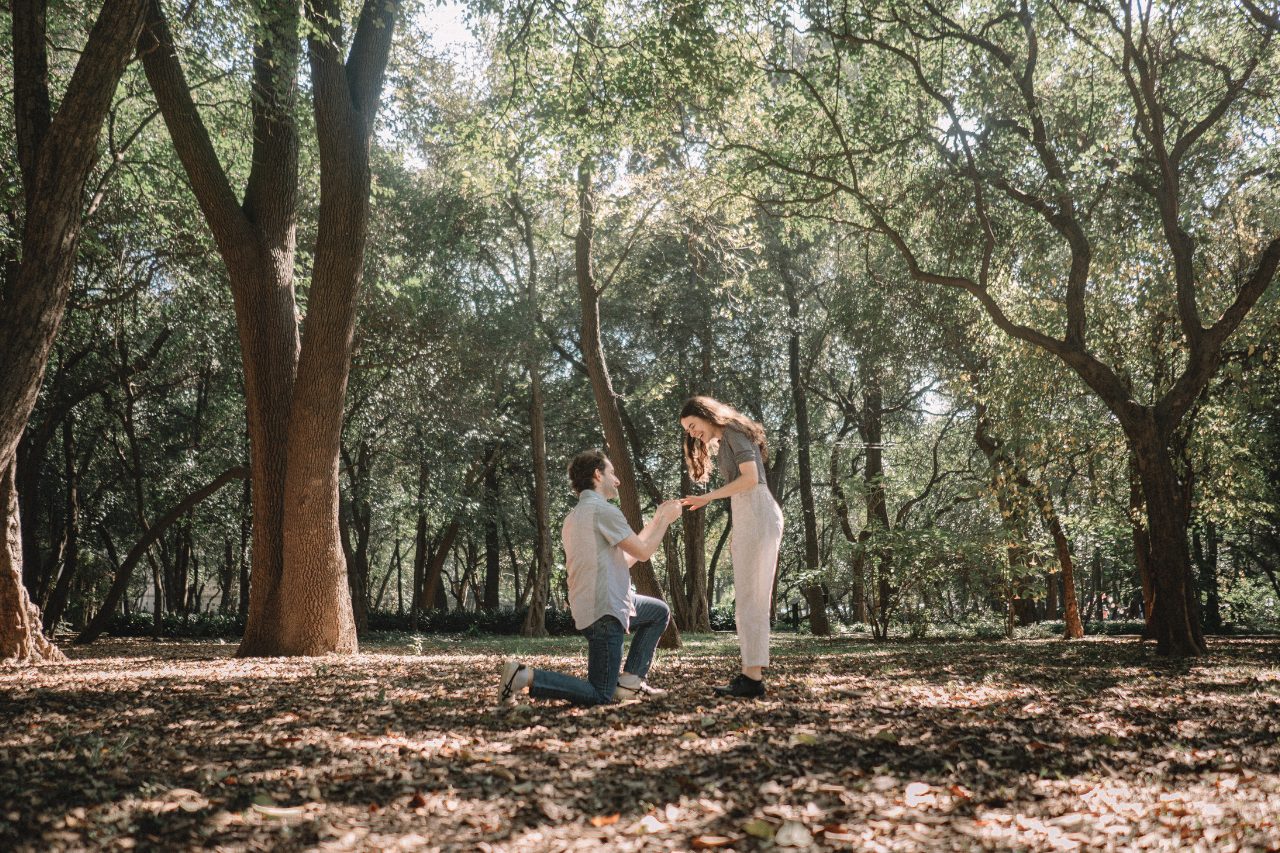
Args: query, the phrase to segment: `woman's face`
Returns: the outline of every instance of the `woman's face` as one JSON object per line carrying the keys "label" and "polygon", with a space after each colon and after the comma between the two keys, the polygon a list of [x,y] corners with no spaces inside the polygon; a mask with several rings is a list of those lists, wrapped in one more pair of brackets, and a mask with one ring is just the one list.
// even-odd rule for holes
{"label": "woman's face", "polygon": [[720,436],[722,429],[711,422],[698,416],[688,416],[681,419],[681,426],[687,434],[701,441],[706,444]]}

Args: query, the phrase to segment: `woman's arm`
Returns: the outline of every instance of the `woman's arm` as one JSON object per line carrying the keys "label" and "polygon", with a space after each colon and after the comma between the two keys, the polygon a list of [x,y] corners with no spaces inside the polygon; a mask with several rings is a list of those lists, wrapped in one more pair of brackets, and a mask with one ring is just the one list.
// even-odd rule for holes
{"label": "woman's arm", "polygon": [[684,497],[681,502],[685,507],[696,510],[706,506],[713,500],[728,498],[753,488],[758,482],[757,466],[755,460],[739,463],[739,475],[731,482],[715,490],[701,495],[689,496]]}

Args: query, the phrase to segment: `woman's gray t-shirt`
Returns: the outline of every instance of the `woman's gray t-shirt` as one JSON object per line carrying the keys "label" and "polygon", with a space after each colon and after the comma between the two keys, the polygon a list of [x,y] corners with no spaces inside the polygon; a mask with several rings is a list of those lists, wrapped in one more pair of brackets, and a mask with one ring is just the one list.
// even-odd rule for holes
{"label": "woman's gray t-shirt", "polygon": [[757,472],[757,482],[762,485],[767,483],[765,468],[759,446],[754,443],[748,435],[734,426],[726,425],[723,430],[717,454],[717,462],[720,474],[725,484],[733,482],[739,477],[739,465],[745,462],[755,461]]}

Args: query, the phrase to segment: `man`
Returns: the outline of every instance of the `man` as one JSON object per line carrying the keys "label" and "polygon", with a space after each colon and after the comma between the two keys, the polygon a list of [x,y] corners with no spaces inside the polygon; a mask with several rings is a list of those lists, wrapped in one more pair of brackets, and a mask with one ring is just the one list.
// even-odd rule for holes
{"label": "man", "polygon": [[[649,686],[645,680],[656,646],[669,622],[670,612],[665,602],[633,593],[628,569],[636,562],[648,560],[659,546],[668,527],[683,510],[677,498],[659,505],[653,518],[638,535],[633,531],[620,510],[608,501],[617,497],[620,482],[604,452],[594,449],[577,454],[568,466],[568,477],[579,501],[564,522],[562,536],[566,559],[569,601],[576,627],[588,640],[588,680],[555,672],[534,669],[516,661],[505,662],[501,674],[500,703],[509,703],[523,689],[536,698],[563,699],[586,707],[623,699],[659,696],[666,692]],[[624,635],[633,633],[625,664],[621,664]]]}

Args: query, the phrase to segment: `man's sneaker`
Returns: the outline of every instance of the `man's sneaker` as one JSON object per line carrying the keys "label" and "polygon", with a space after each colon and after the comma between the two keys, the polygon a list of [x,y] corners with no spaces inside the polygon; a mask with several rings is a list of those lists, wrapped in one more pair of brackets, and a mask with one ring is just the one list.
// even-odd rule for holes
{"label": "man's sneaker", "polygon": [[613,697],[614,701],[622,701],[632,699],[654,699],[666,696],[668,691],[653,687],[646,682],[642,680],[635,685],[630,686],[619,683],[616,688]]}
{"label": "man's sneaker", "polygon": [[506,661],[502,668],[499,695],[499,705],[510,704],[516,701],[516,694],[528,683],[524,675],[526,668],[523,664],[515,661]]}
{"label": "man's sneaker", "polygon": [[766,696],[766,691],[763,681],[750,678],[744,674],[739,674],[727,686],[718,686],[714,688],[714,693],[719,696],[724,696],[750,698],[756,698]]}

